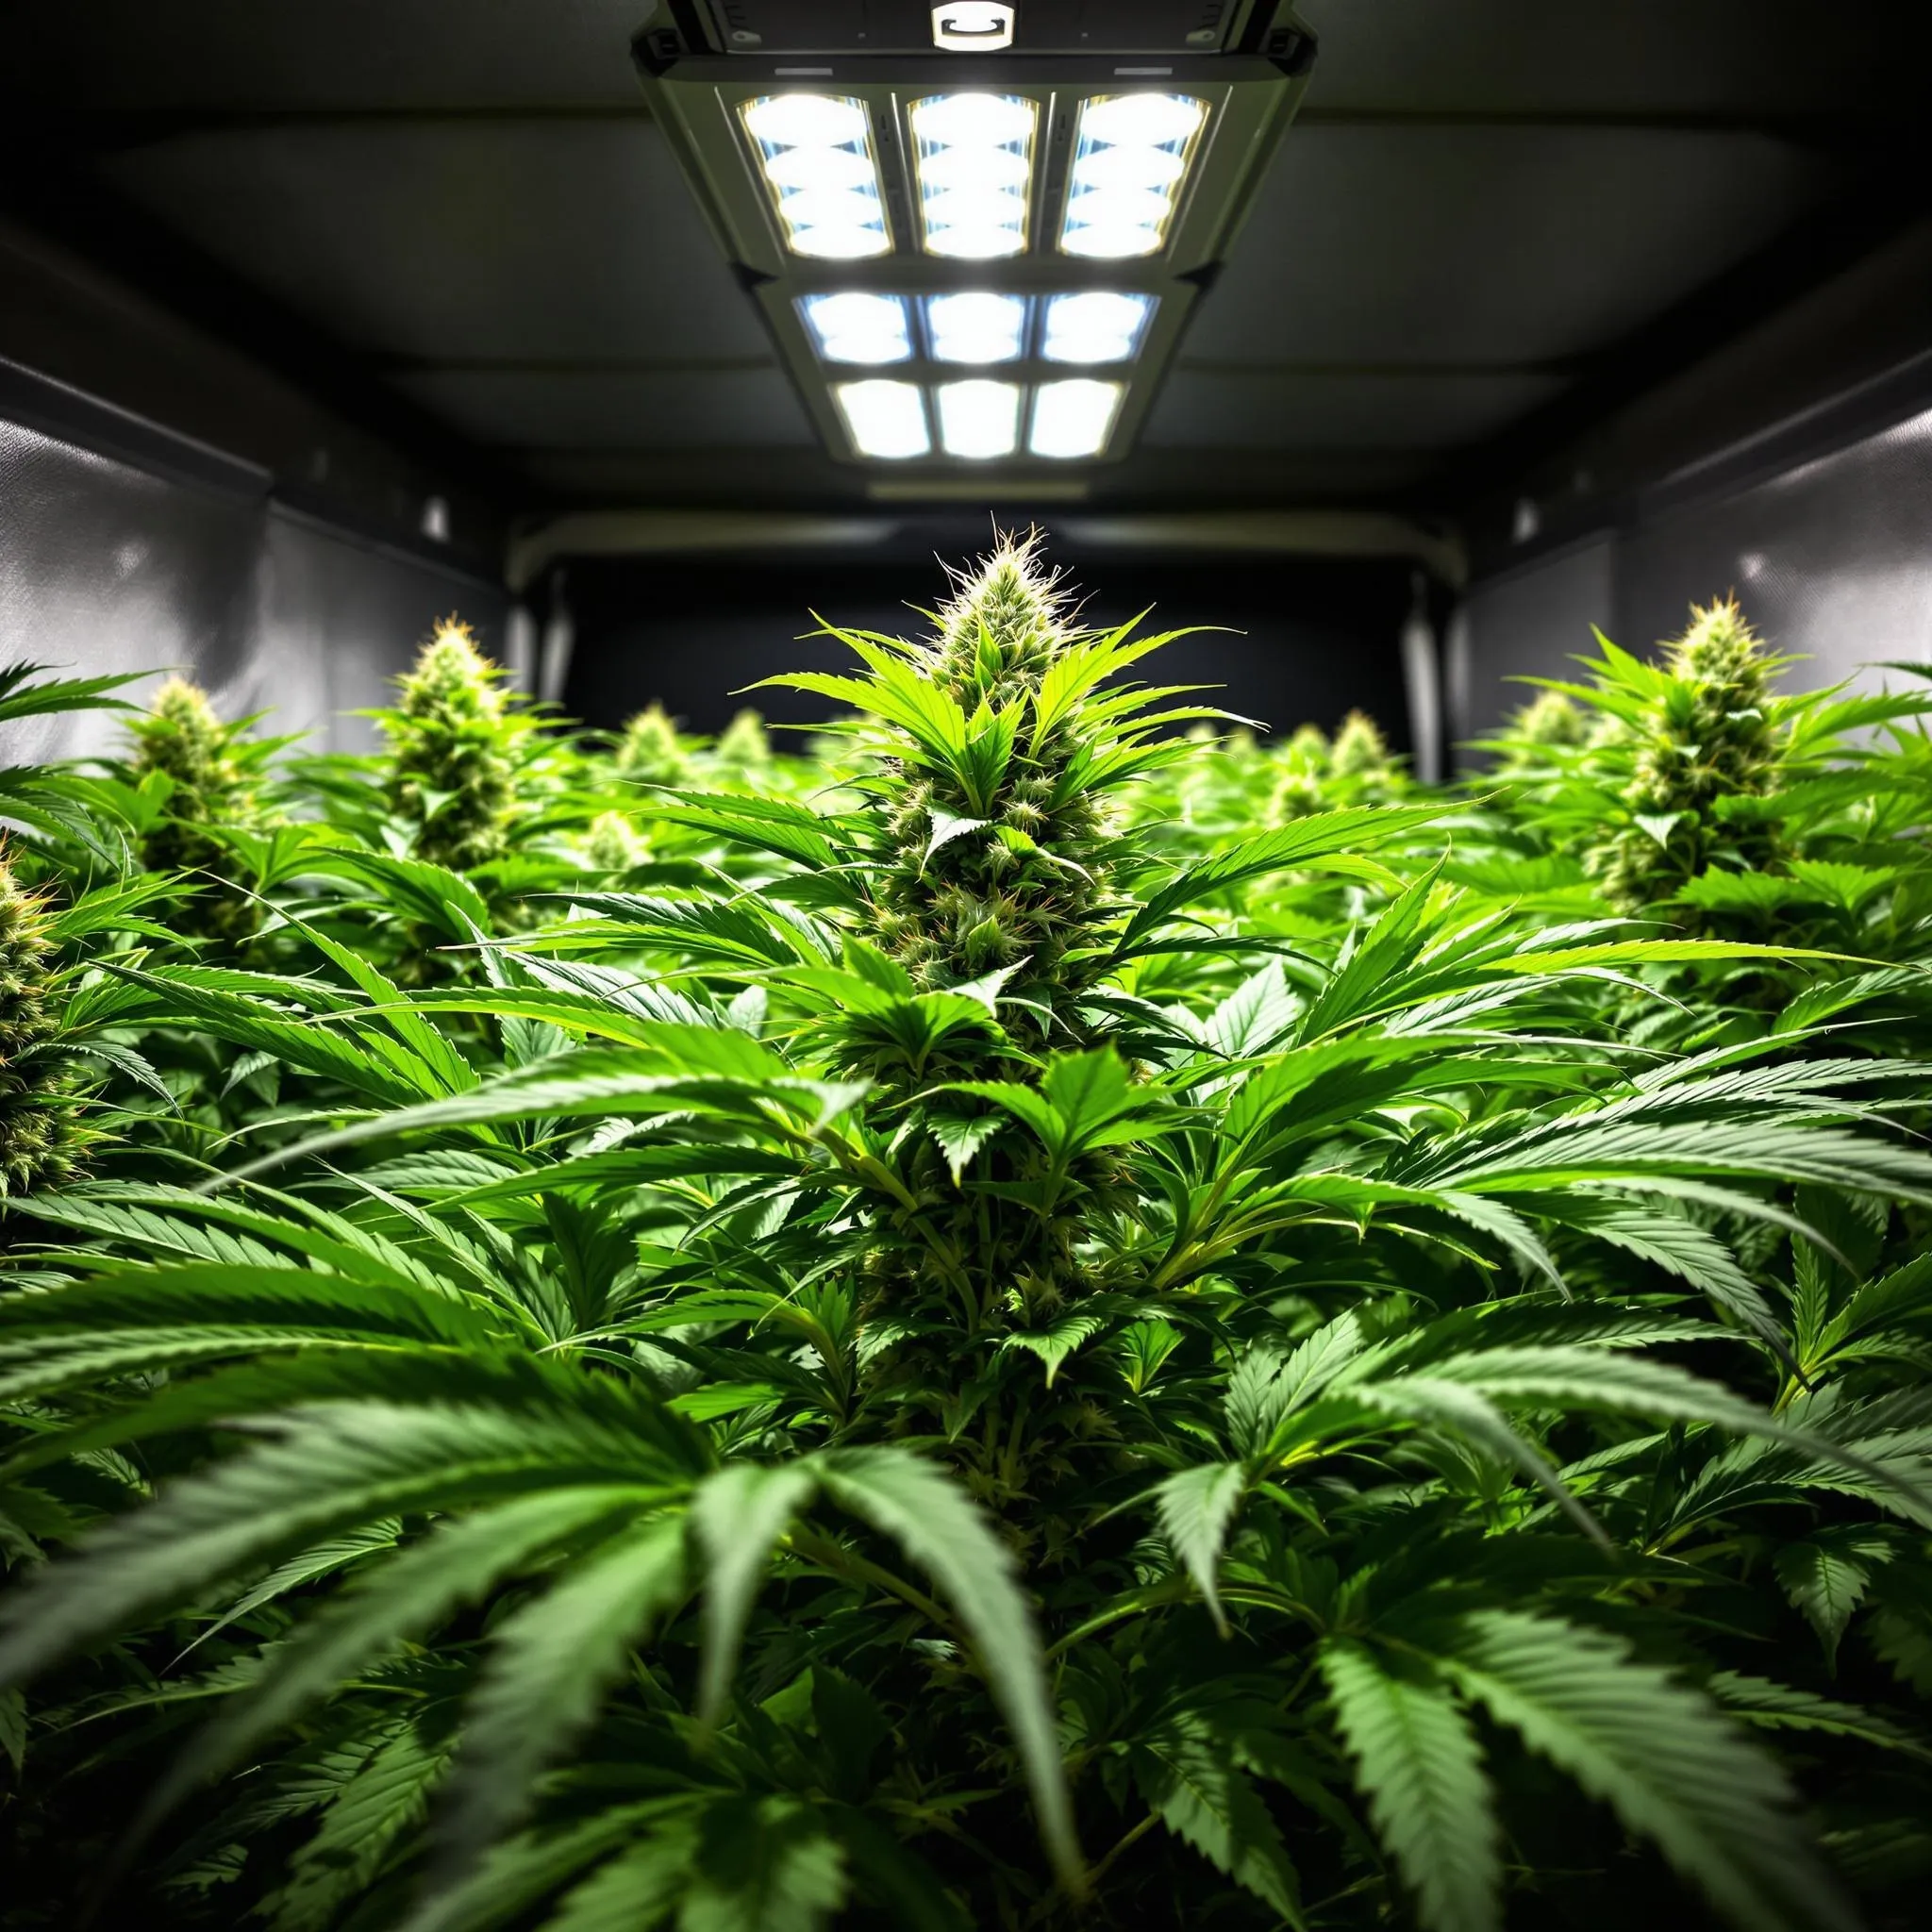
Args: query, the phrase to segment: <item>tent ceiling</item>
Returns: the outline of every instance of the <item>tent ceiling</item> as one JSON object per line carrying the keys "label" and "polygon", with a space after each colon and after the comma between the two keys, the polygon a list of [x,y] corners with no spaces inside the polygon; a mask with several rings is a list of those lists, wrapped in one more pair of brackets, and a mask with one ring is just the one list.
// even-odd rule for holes
{"label": "tent ceiling", "polygon": [[[1396,502],[1443,508],[1498,447],[1525,447],[1538,424],[1657,375],[1707,344],[1710,324],[1796,294],[1905,202],[1925,73],[1924,11],[1884,0],[1303,0],[1323,42],[1312,92],[1131,456],[1091,477],[1095,502],[1140,505]],[[525,502],[863,503],[867,475],[823,454],[754,310],[713,243],[632,80],[627,43],[650,8],[641,0],[12,0],[0,75],[16,184],[42,225],[71,208],[77,248],[103,197],[168,242],[167,272],[256,293],[248,347],[274,358],[275,313],[298,316],[393,408],[398,400],[485,453]]]}

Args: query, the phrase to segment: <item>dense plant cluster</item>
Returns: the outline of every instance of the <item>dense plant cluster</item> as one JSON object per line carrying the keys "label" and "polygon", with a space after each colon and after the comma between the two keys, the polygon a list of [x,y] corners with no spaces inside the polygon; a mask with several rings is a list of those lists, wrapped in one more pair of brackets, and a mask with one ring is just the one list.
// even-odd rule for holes
{"label": "dense plant cluster", "polygon": [[[817,1927],[1623,1928],[1634,1916],[1756,1931],[1911,1924],[1932,1858],[1932,1159],[1923,1151],[1932,947],[1928,697],[1793,691],[1733,605],[1713,606],[1654,664],[1612,647],[1527,707],[1470,788],[1418,788],[1368,719],[1270,738],[1138,673],[1166,638],[1085,628],[1030,540],[961,571],[925,638],[838,631],[857,668],[784,679],[840,712],[817,758],[777,753],[751,716],[707,743],[654,709],[600,741],[525,704],[454,623],[430,641],[372,757],[320,756],[244,736],[170,686],[122,763],[0,773],[14,843],[0,886],[0,1555],[5,1932],[81,1922],[284,1932],[810,1932]],[[0,717],[132,700],[109,679],[54,684],[25,666],[0,676]],[[183,915],[213,870],[253,913],[223,927]]]}

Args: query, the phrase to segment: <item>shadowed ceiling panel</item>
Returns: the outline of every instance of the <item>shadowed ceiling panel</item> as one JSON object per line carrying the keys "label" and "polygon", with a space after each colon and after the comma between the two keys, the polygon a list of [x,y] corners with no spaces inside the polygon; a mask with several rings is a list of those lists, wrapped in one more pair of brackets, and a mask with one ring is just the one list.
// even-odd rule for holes
{"label": "shadowed ceiling panel", "polygon": [[627,358],[766,356],[769,345],[752,307],[736,289],[654,125],[637,121],[291,125],[187,136],[118,155],[105,165],[114,183],[212,255],[354,347],[375,356],[433,362],[557,358]]}
{"label": "shadowed ceiling panel", "polygon": [[[1072,497],[1045,486],[1030,497],[1024,483],[990,491],[968,476],[949,501],[1025,520],[1037,508],[1075,503],[1154,508],[1176,503],[1369,499],[1425,482],[1437,459],[1411,452],[1144,447],[1126,461],[1067,479]],[[523,453],[519,465],[537,488],[576,504],[631,503],[675,506],[822,508],[867,501],[869,481],[882,492],[870,500],[898,503],[893,476],[834,462],[812,446],[767,450],[752,462],[742,451],[716,448],[675,452],[541,449]]]}
{"label": "shadowed ceiling panel", "polygon": [[665,373],[606,371],[425,371],[396,377],[397,386],[484,445],[513,448],[675,450],[816,445],[815,433],[784,375],[776,368]]}
{"label": "shadowed ceiling panel", "polygon": [[[1798,113],[1908,106],[1923,92],[1927,10],[1884,0],[1302,0],[1322,42],[1319,111],[1579,113]],[[655,10],[651,0],[10,0],[8,71],[15,84],[79,107],[167,108],[463,107],[476,103],[630,104],[635,98],[626,45]],[[790,12],[807,0],[776,0]]]}
{"label": "shadowed ceiling panel", "polygon": [[1291,130],[1233,256],[1189,337],[1190,357],[1257,364],[1295,361],[1460,361],[1491,366],[1568,358],[1602,346],[1760,245],[1820,197],[1835,177],[1829,165],[1771,139],[1650,129],[1462,127],[1312,127]]}
{"label": "shadowed ceiling panel", "polygon": [[1304,10],[1321,37],[1319,111],[1562,114],[1797,114],[1912,108],[1923,95],[1928,9],[1890,0],[1307,0]]}
{"label": "shadowed ceiling panel", "polygon": [[653,10],[653,0],[8,0],[7,28],[13,86],[31,80],[34,96],[79,108],[461,108],[477,104],[637,104],[628,42]]}
{"label": "shadowed ceiling panel", "polygon": [[1141,436],[1148,447],[1183,446],[1234,448],[1403,450],[1443,450],[1472,441],[1554,395],[1562,386],[1557,379],[1531,375],[1296,375],[1208,372],[1182,367],[1173,374]]}
{"label": "shadowed ceiling panel", "polygon": [[[655,0],[9,0],[0,68],[0,140],[10,135],[19,212],[301,384],[319,367],[381,422],[401,391],[499,461],[507,498],[856,504],[895,478],[834,461],[810,438],[753,303],[736,284],[641,97],[628,52]],[[1892,0],[1302,0],[1322,42],[1305,114],[1281,145],[1224,275],[1199,307],[1174,380],[1126,458],[1063,478],[1099,504],[1347,501],[1400,493],[1437,508],[1521,441],[1714,347],[1695,333],[1727,291],[1736,315],[1790,300],[1859,213],[1908,193],[1932,11]]]}

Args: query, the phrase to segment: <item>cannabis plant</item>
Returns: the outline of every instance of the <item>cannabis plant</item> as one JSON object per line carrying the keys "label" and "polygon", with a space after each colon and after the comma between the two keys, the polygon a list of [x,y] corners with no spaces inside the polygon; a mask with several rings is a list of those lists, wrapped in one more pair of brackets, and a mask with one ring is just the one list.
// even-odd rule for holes
{"label": "cannabis plant", "polygon": [[745,708],[736,712],[710,750],[710,758],[716,765],[745,774],[756,773],[772,763],[773,752],[762,716],[753,708]]}
{"label": "cannabis plant", "polygon": [[1496,774],[1510,779],[1535,778],[1554,760],[1585,746],[1592,728],[1587,712],[1560,691],[1544,691],[1515,711],[1505,729],[1486,741],[1483,747],[1492,755]]}
{"label": "cannabis plant", "polygon": [[398,705],[381,717],[393,759],[389,786],[391,809],[409,832],[412,855],[458,873],[484,865],[506,853],[517,804],[517,776],[531,721],[508,700],[501,669],[480,654],[470,628],[453,618],[442,623],[423,649],[414,669],[400,680]]}
{"label": "cannabis plant", "polygon": [[0,858],[0,1195],[13,1196],[69,1179],[75,1171],[80,1138],[74,1115],[72,1060],[58,1047],[60,1000],[45,901],[21,888],[9,867]]}
{"label": "cannabis plant", "polygon": [[607,874],[625,874],[643,861],[650,848],[623,812],[612,810],[600,813],[591,823],[580,847],[584,862],[592,871]]}
{"label": "cannabis plant", "polygon": [[1720,819],[1720,801],[1761,797],[1776,785],[1782,744],[1771,706],[1773,677],[1785,660],[1774,658],[1745,622],[1734,599],[1693,609],[1690,628],[1669,645],[1638,714],[1624,720],[1631,773],[1623,790],[1625,825],[1591,857],[1613,903],[1635,911],[1674,895],[1684,883],[1717,862],[1735,870],[1769,870],[1779,857],[1775,827],[1751,819]]}
{"label": "cannabis plant", "polygon": [[[1761,1932],[1907,1917],[1932,1840],[1932,1757],[1915,1693],[1932,1652],[1925,1376],[1932,1342],[1923,1062],[1840,1024],[1880,990],[1821,976],[1712,1039],[1633,1027],[1646,975],[1760,969],[1763,950],[1535,911],[1451,877],[1441,849],[1464,800],[1357,803],[1239,835],[1162,827],[1140,796],[1174,779],[1207,708],[1131,676],[1164,639],[1083,628],[1031,541],[962,571],[926,637],[841,632],[858,669],[785,680],[849,713],[839,791],[679,790],[647,806],[651,858],[629,891],[572,869],[554,924],[476,948],[471,983],[405,991],[353,941],[346,904],[289,924],[302,969],[272,974],[119,961],[119,1019],[277,1062],[278,1102],[189,1164],[132,1154],[19,1208],[16,1284],[0,1297],[0,1504],[16,1580],[0,1619],[1,1716],[22,1767],[21,1909],[57,1918],[85,1888],[145,1924],[322,1932],[1141,1926],[1486,1929],[1719,1922]],[[386,851],[342,849],[370,898],[478,933],[482,901],[463,877]]]}
{"label": "cannabis plant", "polygon": [[1326,736],[1319,726],[1304,724],[1290,736],[1276,757],[1281,774],[1268,803],[1268,822],[1276,824],[1312,815],[1324,808],[1323,784],[1330,769],[1330,746]]}
{"label": "cannabis plant", "polygon": [[171,676],[157,691],[147,711],[129,718],[130,751],[124,774],[155,814],[139,841],[139,861],[152,871],[184,873],[189,885],[176,915],[180,927],[193,936],[231,944],[248,938],[260,924],[260,900],[236,882],[235,847],[224,834],[255,830],[267,816],[257,793],[266,746],[249,744],[243,724],[228,724],[217,715],[205,691],[185,679]]}
{"label": "cannabis plant", "polygon": [[[1600,638],[1601,657],[1585,661],[1591,682],[1555,685],[1495,746],[1514,789],[1512,811],[1491,824],[1519,882],[1589,879],[1614,908],[1689,932],[1884,960],[1920,958],[1925,945],[1926,874],[1909,828],[1923,822],[1928,798],[1923,719],[1931,708],[1924,691],[1780,690],[1791,661],[1771,655],[1730,599],[1693,612],[1690,630],[1649,664]],[[1761,1001],[1767,972],[1791,989],[1790,974],[1761,963],[1745,970]]]}
{"label": "cannabis plant", "polygon": [[623,777],[654,784],[682,783],[690,774],[690,755],[661,705],[655,702],[628,720],[614,753],[615,771]]}

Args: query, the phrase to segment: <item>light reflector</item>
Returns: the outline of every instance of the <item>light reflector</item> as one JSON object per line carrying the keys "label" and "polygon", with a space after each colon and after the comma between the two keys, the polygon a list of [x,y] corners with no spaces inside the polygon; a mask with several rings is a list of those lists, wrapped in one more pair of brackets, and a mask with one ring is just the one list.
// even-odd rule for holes
{"label": "light reflector", "polygon": [[912,348],[905,299],[901,296],[855,291],[809,295],[799,299],[798,306],[822,361],[849,364],[886,365],[909,359]]}
{"label": "light reflector", "polygon": [[1017,384],[986,379],[973,379],[941,384],[936,391],[941,445],[948,456],[990,459],[1011,455],[1017,445],[1021,392]]}
{"label": "light reflector", "polygon": [[1208,108],[1205,100],[1186,94],[1141,93],[1092,97],[1081,104],[1060,244],[1066,253],[1095,258],[1126,258],[1154,255],[1164,245],[1175,206]]}
{"label": "light reflector", "polygon": [[1036,457],[1064,459],[1098,456],[1107,444],[1123,393],[1123,384],[1088,378],[1067,378],[1042,384],[1036,390],[1028,440],[1029,452]]}
{"label": "light reflector", "polygon": [[741,108],[742,123],[758,152],[790,252],[824,259],[857,259],[887,253],[891,245],[866,109],[858,99],[847,96],[791,93],[759,97]]}
{"label": "light reflector", "polygon": [[1092,365],[1132,360],[1158,299],[1151,294],[1090,291],[1052,296],[1046,306],[1042,357],[1049,361]]}
{"label": "light reflector", "polygon": [[871,379],[834,385],[834,396],[857,453],[863,457],[897,459],[928,455],[930,441],[921,388],[915,383],[890,379]]}
{"label": "light reflector", "polygon": [[960,363],[993,364],[1013,360],[1022,354],[1026,316],[1026,298],[1015,294],[972,291],[925,297],[924,311],[931,354],[935,360]]}
{"label": "light reflector", "polygon": [[1038,105],[1023,97],[979,92],[959,92],[925,97],[912,104],[908,116],[913,138],[924,248],[931,254],[965,259],[992,259],[1020,254],[1025,247]]}

